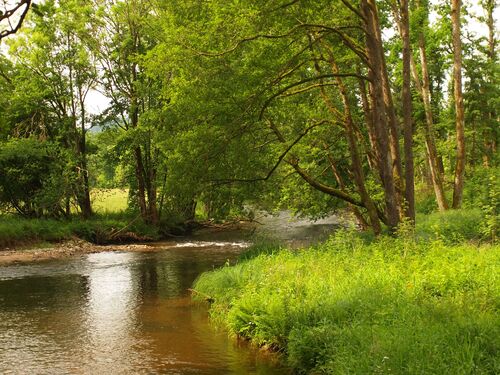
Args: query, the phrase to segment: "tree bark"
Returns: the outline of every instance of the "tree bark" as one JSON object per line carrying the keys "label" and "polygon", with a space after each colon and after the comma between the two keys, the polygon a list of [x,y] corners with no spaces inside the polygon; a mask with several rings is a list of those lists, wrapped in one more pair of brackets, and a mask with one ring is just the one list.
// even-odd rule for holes
{"label": "tree bark", "polygon": [[415,220],[415,199],[414,176],[413,141],[412,101],[411,90],[411,63],[410,59],[411,55],[410,40],[409,13],[409,9],[408,0],[401,0],[401,34],[403,45],[402,53],[403,57],[403,77],[402,100],[404,128],[404,145],[405,167],[405,198],[406,202],[405,211],[405,216],[410,219],[414,224]]}
{"label": "tree bark", "polygon": [[84,218],[88,218],[92,216],[92,209],[90,195],[90,189],[88,168],[87,163],[86,144],[86,140],[85,117],[86,115],[84,102],[80,91],[80,101],[81,123],[79,146],[80,172],[82,176],[83,188],[80,205],[82,211],[82,215]]}
{"label": "tree bark", "polygon": [[399,222],[399,210],[396,193],[396,189],[393,172],[393,160],[389,145],[389,127],[386,108],[384,101],[383,74],[383,63],[382,58],[383,48],[382,41],[379,37],[381,34],[377,8],[375,0],[361,0],[361,12],[363,16],[364,24],[366,32],[365,36],[366,50],[368,57],[369,64],[368,71],[368,76],[370,80],[370,95],[372,103],[372,114],[376,137],[376,148],[380,171],[379,172],[383,186],[386,209],[387,223],[391,230],[395,230]]}
{"label": "tree bark", "polygon": [[460,17],[461,5],[461,0],[452,0],[451,9],[453,49],[453,55],[454,59],[453,66],[453,74],[454,92],[456,119],[456,140],[457,144],[453,199],[453,208],[456,209],[461,207],[463,192],[466,159],[465,138],[465,128],[464,109],[462,87],[462,56],[461,33]]}
{"label": "tree bark", "polygon": [[[411,58],[411,67],[412,73],[417,90],[420,94],[424,106],[425,118],[424,136],[425,138],[426,151],[428,164],[437,204],[440,211],[448,210],[448,203],[445,196],[443,177],[439,164],[439,158],[435,142],[435,138],[433,114],[431,105],[430,86],[425,44],[424,32],[420,29],[418,37],[419,54],[422,72],[422,82],[419,77],[416,64],[413,58]],[[417,6],[422,7],[419,1]],[[425,24],[420,26],[424,28]]]}
{"label": "tree bark", "polygon": [[[141,148],[138,145],[134,147],[135,169],[135,175],[137,183],[137,195],[138,203],[142,217],[145,222],[149,222],[148,209],[146,199],[146,189],[144,168],[142,152]],[[133,95],[130,101],[130,122],[133,129],[137,128],[139,119],[137,99]],[[133,69],[133,74],[135,77],[135,66]]]}
{"label": "tree bark", "polygon": [[495,35],[496,31],[494,17],[494,12],[496,5],[496,0],[485,0],[483,7],[485,8],[487,15],[486,21],[488,29],[488,56],[491,62],[494,62],[496,59],[496,40]]}
{"label": "tree bark", "polygon": [[[356,139],[354,125],[347,93],[347,89],[342,80],[338,75],[336,78],[337,86],[341,96],[344,109],[344,126],[346,137],[348,141],[354,179],[359,195],[367,210],[371,227],[376,235],[380,234],[382,229],[378,216],[375,204],[369,195],[366,187],[361,158],[359,152],[358,145]],[[336,63],[333,59],[333,55],[330,53],[330,61],[333,74],[339,74],[339,69]]]}

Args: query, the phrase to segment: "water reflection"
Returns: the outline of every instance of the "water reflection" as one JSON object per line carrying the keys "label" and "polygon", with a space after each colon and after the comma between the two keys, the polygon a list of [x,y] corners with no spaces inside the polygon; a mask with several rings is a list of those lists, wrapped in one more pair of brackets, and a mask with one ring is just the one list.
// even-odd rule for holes
{"label": "water reflection", "polygon": [[132,349],[134,345],[134,328],[137,324],[134,312],[137,304],[130,266],[136,253],[102,253],[89,255],[87,261],[93,265],[88,274],[88,289],[86,294],[87,302],[85,309],[88,344],[89,351],[84,366],[89,373],[96,370],[100,372],[106,371],[112,363],[114,370],[119,373],[129,372],[139,363],[142,356]]}
{"label": "water reflection", "polygon": [[206,306],[192,304],[187,289],[200,273],[234,259],[242,249],[240,245],[211,245],[192,243],[177,247],[174,243],[158,245],[157,251],[145,253],[107,253],[91,254],[83,258],[26,265],[0,267],[0,373],[26,374],[31,372],[38,374],[122,374],[153,373],[184,374],[273,374],[286,373],[264,357],[245,347],[240,347],[223,332],[216,332],[208,322]]}

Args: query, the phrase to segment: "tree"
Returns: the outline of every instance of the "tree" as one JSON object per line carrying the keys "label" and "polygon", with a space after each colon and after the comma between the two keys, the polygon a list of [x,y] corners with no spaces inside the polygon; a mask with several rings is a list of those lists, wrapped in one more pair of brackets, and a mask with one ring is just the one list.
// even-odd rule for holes
{"label": "tree", "polygon": [[462,54],[461,31],[460,20],[461,4],[461,0],[452,0],[451,9],[451,15],[453,35],[453,80],[456,122],[456,159],[453,198],[453,208],[460,208],[462,201],[465,171],[466,156],[465,141],[464,108],[462,86]]}
{"label": "tree", "polygon": [[402,50],[403,62],[403,70],[402,105],[404,128],[404,144],[405,166],[405,193],[407,217],[414,222],[415,220],[415,195],[413,147],[413,131],[411,81],[411,64],[412,56],[410,34],[409,5],[408,0],[402,0],[400,6],[400,30],[403,46]]}
{"label": "tree", "polygon": [[[89,180],[87,164],[86,135],[89,127],[85,104],[88,93],[96,82],[96,69],[89,51],[82,42],[91,33],[88,15],[90,9],[85,6],[86,2],[75,0],[66,2],[58,7],[53,1],[48,1],[42,6],[38,7],[38,12],[33,17],[34,27],[12,43],[11,53],[25,76],[19,76],[20,82],[14,85],[21,98],[26,92],[37,97],[38,109],[43,108],[49,114],[49,118],[42,116],[31,117],[37,125],[34,129],[26,129],[26,134],[33,134],[43,128],[48,129],[45,135],[55,139],[59,136],[59,140],[65,148],[70,149],[74,155],[74,172],[76,179],[73,184],[73,191],[83,216],[88,218],[92,215]],[[32,126],[34,122],[19,121],[18,130],[26,125]],[[31,77],[28,81],[27,76]]]}
{"label": "tree", "polygon": [[105,1],[100,6],[95,22],[99,26],[93,42],[93,50],[97,54],[102,74],[99,80],[104,91],[111,100],[111,107],[108,111],[116,124],[124,131],[123,139],[129,146],[133,158],[135,179],[132,191],[136,193],[136,200],[143,218],[147,222],[157,225],[159,219],[157,203],[157,170],[161,153],[154,141],[155,133],[154,126],[159,126],[163,119],[158,116],[159,101],[156,92],[159,83],[153,81],[145,72],[143,60],[146,54],[156,43],[155,32],[150,26],[152,7],[150,2],[145,0]]}
{"label": "tree", "polygon": [[[295,2],[279,7],[263,4],[238,6],[238,17],[231,7],[220,9],[206,5],[193,13],[207,15],[213,20],[209,27],[217,32],[220,37],[217,41],[200,39],[197,34],[190,39],[189,32],[182,28],[183,44],[198,43],[197,47],[189,46],[196,54],[219,60],[219,64],[225,64],[227,70],[246,69],[234,60],[252,62],[255,68],[244,77],[256,84],[247,99],[246,109],[248,125],[242,125],[244,134],[253,133],[253,138],[264,137],[276,154],[277,160],[263,177],[254,178],[241,176],[226,179],[228,183],[242,182],[253,183],[268,179],[281,163],[285,163],[312,188],[360,208],[367,217],[364,221],[369,223],[377,233],[381,231],[380,220],[394,229],[405,214],[403,196],[402,164],[399,148],[399,128],[387,64],[385,60],[378,6],[373,1],[362,1],[359,10],[346,2],[340,1],[330,5],[324,3],[313,5],[306,11]],[[351,161],[345,170],[327,177],[324,173],[326,166],[338,172],[340,150],[345,150]],[[258,54],[264,47],[267,52],[266,62]],[[227,29],[219,22],[232,17]],[[251,12],[252,23],[244,15]],[[363,97],[363,105],[355,99]],[[350,186],[345,185],[345,180],[351,180]],[[317,145],[322,145],[321,157]],[[293,118],[287,115],[293,112]]]}
{"label": "tree", "polygon": [[37,217],[44,216],[59,217],[64,215],[64,198],[66,194],[66,187],[65,164],[67,155],[55,144],[51,142],[42,142],[34,138],[22,138],[0,143],[0,207],[13,208],[20,214],[27,217]]}

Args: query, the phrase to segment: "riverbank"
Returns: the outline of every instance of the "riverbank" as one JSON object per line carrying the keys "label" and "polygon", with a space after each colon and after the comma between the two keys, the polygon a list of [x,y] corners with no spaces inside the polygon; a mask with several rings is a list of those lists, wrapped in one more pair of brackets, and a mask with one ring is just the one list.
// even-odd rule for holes
{"label": "riverbank", "polygon": [[254,231],[255,223],[243,221],[235,221],[223,223],[203,222],[190,222],[174,228],[156,228],[145,224],[141,221],[122,215],[99,215],[89,220],[75,218],[68,220],[36,219],[26,219],[13,216],[6,216],[0,217],[0,265],[57,259],[86,254],[107,251],[154,251],[158,248],[152,242],[180,240],[188,236],[201,239],[220,238],[237,238],[250,235]]}
{"label": "riverbank", "polygon": [[378,373],[416,374],[427,373],[457,374],[480,373],[488,374],[499,373],[500,329],[499,307],[500,293],[499,273],[500,245],[480,244],[453,237],[448,244],[440,238],[425,239],[408,233],[400,238],[383,237],[375,240],[360,237],[356,232],[340,231],[324,244],[298,250],[264,248],[264,254],[254,250],[251,256],[230,266],[203,274],[194,285],[202,299],[211,298],[210,314],[216,323],[226,327],[232,334],[249,339],[255,344],[283,352],[288,364],[301,373],[355,374]]}
{"label": "riverbank", "polygon": [[25,263],[49,260],[54,259],[61,259],[73,256],[109,251],[141,251],[139,252],[155,251],[156,247],[146,244],[128,244],[102,245],[96,245],[80,239],[76,239],[66,240],[59,243],[38,243],[19,245],[12,248],[7,247],[0,251],[0,266],[3,266],[18,263]]}

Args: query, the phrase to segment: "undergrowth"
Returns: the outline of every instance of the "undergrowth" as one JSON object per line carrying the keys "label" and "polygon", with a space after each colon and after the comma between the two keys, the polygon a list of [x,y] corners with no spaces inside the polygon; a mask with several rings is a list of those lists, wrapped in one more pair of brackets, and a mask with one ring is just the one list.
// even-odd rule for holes
{"label": "undergrowth", "polygon": [[201,275],[193,288],[215,299],[210,311],[214,321],[227,327],[232,333],[249,339],[257,345],[283,351],[290,366],[303,373],[348,374],[500,374],[500,317],[500,285],[498,274],[500,247],[492,244],[477,246],[471,243],[447,244],[441,240],[419,240],[412,236],[397,239],[384,237],[368,243],[352,231],[340,231],[324,244],[303,250],[269,249],[259,256],[255,250],[247,260]]}

